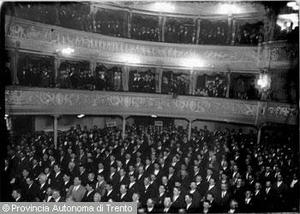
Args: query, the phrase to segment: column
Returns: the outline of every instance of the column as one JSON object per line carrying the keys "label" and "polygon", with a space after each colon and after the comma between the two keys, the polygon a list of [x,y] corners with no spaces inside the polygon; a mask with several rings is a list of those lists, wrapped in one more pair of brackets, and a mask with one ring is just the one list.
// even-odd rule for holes
{"label": "column", "polygon": [[192,119],[188,119],[189,122],[188,127],[188,140],[191,140],[192,128],[192,124],[193,120]]}
{"label": "column", "polygon": [[123,115],[122,118],[123,118],[122,125],[122,139],[124,140],[126,136],[126,120],[127,116],[125,115]]}
{"label": "column", "polygon": [[233,31],[232,26],[232,15],[229,15],[228,18],[228,28],[227,39],[226,44],[230,44],[232,41],[232,29]]}
{"label": "column", "polygon": [[98,63],[94,60],[93,59],[90,63],[90,69],[92,73],[93,76],[95,76],[95,71],[97,64]]}
{"label": "column", "polygon": [[130,38],[131,38],[131,31],[132,25],[131,27],[132,17],[132,12],[133,11],[129,10],[127,18],[127,37]]}
{"label": "column", "polygon": [[165,42],[165,34],[166,30],[165,29],[166,22],[166,18],[164,15],[163,17],[159,17],[159,21],[160,33],[160,40],[161,42]]}
{"label": "column", "polygon": [[229,98],[230,94],[230,90],[231,80],[231,74],[229,70],[226,74],[227,78],[227,85],[226,98]]}
{"label": "column", "polygon": [[54,138],[53,139],[54,144],[54,148],[57,149],[58,132],[57,128],[58,130],[58,117],[60,116],[56,115],[53,115],[54,120],[53,127]]}
{"label": "column", "polygon": [[123,91],[129,91],[129,67],[125,65],[123,66],[122,67],[122,81]]}
{"label": "column", "polygon": [[232,34],[231,38],[232,40],[231,41],[231,45],[234,45],[235,44],[236,32],[236,27],[237,23],[235,18],[233,18],[232,23],[232,32],[231,30]]}
{"label": "column", "polygon": [[201,20],[199,17],[196,21],[196,44],[199,44],[200,39],[201,25]]}
{"label": "column", "polygon": [[12,55],[11,59],[11,63],[10,67],[12,74],[12,84],[15,85],[19,84],[17,73],[18,71],[18,67],[19,53],[18,48],[15,48]]}
{"label": "column", "polygon": [[194,77],[193,79],[194,71],[193,70],[194,69],[190,70],[189,81],[189,95],[193,95],[194,93],[194,88],[193,81]]}
{"label": "column", "polygon": [[156,93],[161,93],[162,89],[161,91],[162,81],[162,72],[163,72],[161,68],[156,68],[156,76],[155,74],[156,80]]}
{"label": "column", "polygon": [[262,126],[260,126],[258,127],[257,138],[257,144],[260,144],[261,138]]}
{"label": "column", "polygon": [[59,68],[61,63],[61,59],[59,58],[58,54],[55,54],[54,63],[54,84],[57,88],[60,83],[59,82],[59,75],[58,71],[59,73]]}

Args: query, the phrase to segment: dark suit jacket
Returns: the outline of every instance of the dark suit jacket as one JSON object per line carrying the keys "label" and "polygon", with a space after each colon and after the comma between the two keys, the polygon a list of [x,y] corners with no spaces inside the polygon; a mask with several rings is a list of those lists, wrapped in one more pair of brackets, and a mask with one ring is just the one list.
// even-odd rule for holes
{"label": "dark suit jacket", "polygon": [[67,194],[67,197],[71,197],[75,202],[81,202],[83,197],[84,197],[86,190],[82,185],[80,185],[77,191],[73,190],[74,189],[74,185],[72,185],[72,187],[71,185]]}
{"label": "dark suit jacket", "polygon": [[82,199],[82,202],[93,202],[93,198],[95,193],[94,189],[93,191],[89,193],[86,191],[85,194]]}
{"label": "dark suit jacket", "polygon": [[[181,194],[175,201],[174,200],[171,206],[172,210],[173,208],[176,213],[177,213],[179,209],[180,209],[184,208],[186,204],[185,203],[184,198]],[[173,201],[173,196],[172,199]]]}
{"label": "dark suit jacket", "polygon": [[192,203],[188,209],[186,204],[185,208],[186,212],[187,213],[198,213],[199,211],[199,209],[197,205],[193,203]]}
{"label": "dark suit jacket", "polygon": [[25,189],[24,199],[25,201],[32,202],[37,201],[37,198],[39,198],[39,189],[37,185],[38,184],[33,183],[30,187],[31,188],[27,187],[26,191]]}
{"label": "dark suit jacket", "polygon": [[108,196],[108,192],[106,191],[101,201],[106,202],[108,202],[110,200],[117,201],[118,197],[118,194],[116,190],[113,190]]}
{"label": "dark suit jacket", "polygon": [[46,195],[47,187],[48,189],[48,185],[46,182],[43,186],[42,188],[40,184],[38,187],[38,197],[41,202],[42,202]]}
{"label": "dark suit jacket", "polygon": [[120,194],[118,195],[117,202],[131,202],[132,200],[131,196],[130,198],[130,193],[126,193],[122,198],[121,196],[123,195]]}

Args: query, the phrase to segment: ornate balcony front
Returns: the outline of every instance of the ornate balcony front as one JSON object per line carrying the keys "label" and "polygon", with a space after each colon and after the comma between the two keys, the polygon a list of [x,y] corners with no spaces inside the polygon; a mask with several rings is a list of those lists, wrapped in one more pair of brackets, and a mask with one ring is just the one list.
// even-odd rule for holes
{"label": "ornate balcony front", "polygon": [[[258,47],[221,46],[203,45],[170,44],[166,43],[149,42],[110,37],[97,34],[78,31],[29,21],[13,17],[6,16],[6,47],[9,49],[17,48],[21,50],[29,50],[35,52],[42,52],[43,54],[56,55],[58,50],[67,47],[72,47],[75,51],[71,58],[93,60],[99,60],[108,62],[145,65],[146,66],[156,66],[187,69],[189,68],[210,70],[223,69],[229,69],[233,71],[239,71],[243,70],[252,71],[258,70],[258,61],[259,57],[257,54]],[[138,55],[139,62],[131,62],[123,58],[124,53],[130,57]],[[195,58],[200,61],[191,65],[187,61],[191,58]]]}
{"label": "ornate balcony front", "polygon": [[95,115],[150,115],[154,114],[158,116],[195,119],[232,122],[253,125],[269,122],[292,124],[297,124],[297,107],[292,105],[270,102],[247,101],[217,98],[179,96],[175,99],[169,95],[127,93],[87,91],[78,90],[52,89],[21,87],[8,87],[5,95],[6,111],[7,114],[24,115],[24,114],[37,115],[51,115],[55,114],[62,115],[78,114]]}

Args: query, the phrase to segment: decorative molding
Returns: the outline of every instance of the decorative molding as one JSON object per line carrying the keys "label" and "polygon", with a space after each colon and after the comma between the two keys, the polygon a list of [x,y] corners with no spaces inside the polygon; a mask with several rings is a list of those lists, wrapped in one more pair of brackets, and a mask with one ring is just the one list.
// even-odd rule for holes
{"label": "decorative molding", "polygon": [[66,114],[107,115],[148,115],[155,114],[159,116],[163,116],[181,118],[190,118],[208,120],[232,122],[256,125],[257,121],[264,122],[271,122],[296,124],[297,112],[297,108],[288,104],[274,103],[266,103],[254,101],[237,100],[217,98],[186,96],[179,96],[175,99],[169,95],[147,94],[121,92],[88,91],[76,90],[56,89],[17,87],[9,87],[5,92],[6,114],[48,114],[50,115],[57,114],[61,115]]}
{"label": "decorative molding", "polygon": [[6,48],[14,48],[19,43],[20,49],[31,50],[47,54],[55,54],[56,50],[67,46],[75,49],[74,58],[99,59],[119,63],[123,63],[118,56],[123,53],[130,54],[138,54],[141,59],[141,64],[148,65],[172,66],[187,69],[182,64],[183,60],[190,57],[196,56],[204,62],[204,67],[198,69],[222,69],[227,66],[232,70],[258,70],[258,60],[257,47],[218,46],[206,45],[195,45],[175,44],[141,41],[105,36],[98,34],[67,29],[60,27],[48,25],[6,16]]}

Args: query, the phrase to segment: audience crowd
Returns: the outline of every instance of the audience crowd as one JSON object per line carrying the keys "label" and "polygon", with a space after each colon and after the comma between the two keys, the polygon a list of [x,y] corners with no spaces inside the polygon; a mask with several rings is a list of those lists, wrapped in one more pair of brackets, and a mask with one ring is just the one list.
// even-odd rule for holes
{"label": "audience crowd", "polygon": [[145,72],[131,71],[131,78],[129,86],[129,91],[138,92],[144,92],[151,93],[155,93],[155,84],[156,86],[155,79],[155,73],[149,70]]}
{"label": "audience crowd", "polygon": [[161,128],[150,126],[128,126],[124,141],[118,128],[109,128],[99,129],[95,127],[89,130],[78,125],[69,130],[59,133],[57,148],[54,147],[52,134],[43,132],[34,132],[13,138],[8,148],[8,155],[5,160],[5,174],[11,195],[8,201],[25,201],[32,202],[36,201],[53,202],[70,201],[81,202],[128,202],[132,201],[137,202],[139,212],[153,213],[157,212],[166,213],[205,213],[268,212],[299,211],[299,171],[297,151],[293,144],[298,142],[289,135],[288,139],[273,138],[263,134],[261,142],[257,144],[255,132],[244,133],[240,130],[223,130],[193,129],[191,139],[187,139],[186,130],[172,126]]}
{"label": "audience crowd", "polygon": [[51,63],[43,62],[30,62],[32,63],[25,64],[21,64],[19,71],[17,75],[19,84],[22,85],[28,86],[49,87],[53,87],[55,86],[54,81],[54,68],[55,67],[51,66]]}
{"label": "audience crowd", "polygon": [[195,44],[196,42],[196,34],[194,31],[193,27],[183,26],[185,25],[179,25],[178,27],[175,25],[168,25],[166,29],[167,29],[165,35],[165,42],[176,43],[180,43]]}
{"label": "audience crowd", "polygon": [[[31,61],[27,63],[20,63],[21,66],[18,69],[18,79],[19,85],[25,86],[42,87],[52,87],[76,89],[91,90],[121,91],[123,87],[122,84],[122,68],[116,66],[108,68],[102,64],[98,64],[93,73],[90,69],[89,63],[80,62],[76,63],[72,62],[62,62],[58,70],[58,76],[56,82],[54,76],[54,67],[51,62],[39,60],[39,62],[35,61]],[[225,78],[217,75],[216,77],[210,76],[205,78],[202,76],[198,76],[197,85],[194,94],[198,96],[219,97],[226,97],[227,85]],[[255,86],[255,77],[251,76],[241,76],[233,76],[230,86],[230,98],[241,99],[259,99],[259,94]],[[161,86],[161,92],[165,94],[188,95],[190,82],[189,78],[186,74],[165,72],[163,74]],[[148,71],[132,70],[129,76],[129,91],[137,92],[156,93],[156,77],[154,72],[149,70]]]}
{"label": "audience crowd", "polygon": [[[150,41],[162,41],[162,36],[159,27],[158,17],[142,14],[133,13],[131,24],[131,28],[130,37],[128,34],[128,23],[123,21],[127,19],[127,14],[119,10],[117,14],[115,10],[98,8],[91,9],[89,5],[85,3],[57,3],[54,8],[54,4],[28,3],[19,3],[11,8],[9,14],[39,22],[90,32],[94,32],[106,35],[118,37],[129,37],[134,39]],[[202,44],[229,45],[233,43],[237,45],[256,45],[264,42],[264,27],[262,22],[252,23],[241,23],[237,22],[236,27],[236,31],[230,34],[227,21],[212,21],[204,19],[200,21],[200,32],[198,42],[196,34],[196,24],[192,21],[179,18],[174,23],[167,23],[164,34],[165,42],[175,43]],[[294,32],[286,32],[276,28],[275,40],[289,39]],[[229,38],[235,33],[234,42]],[[294,36],[293,38],[298,38]]]}
{"label": "audience crowd", "polygon": [[213,80],[207,81],[206,80],[205,87],[201,88],[197,88],[195,91],[195,95],[205,96],[214,97],[226,97],[227,87],[227,85],[225,79],[218,76],[216,76]]}

